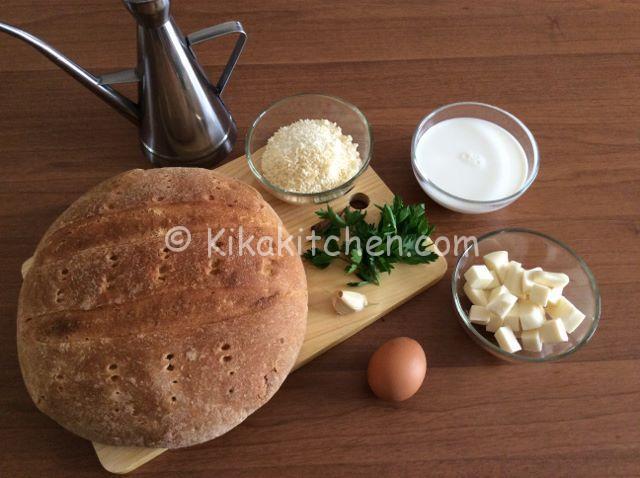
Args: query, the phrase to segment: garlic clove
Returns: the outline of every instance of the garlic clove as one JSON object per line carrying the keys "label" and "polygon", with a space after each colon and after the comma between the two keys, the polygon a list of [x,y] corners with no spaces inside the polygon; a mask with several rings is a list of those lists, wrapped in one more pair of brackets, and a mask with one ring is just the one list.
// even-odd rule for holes
{"label": "garlic clove", "polygon": [[363,310],[368,304],[367,297],[363,294],[351,291],[340,290],[336,292],[333,298],[333,306],[337,313],[341,315],[345,315]]}

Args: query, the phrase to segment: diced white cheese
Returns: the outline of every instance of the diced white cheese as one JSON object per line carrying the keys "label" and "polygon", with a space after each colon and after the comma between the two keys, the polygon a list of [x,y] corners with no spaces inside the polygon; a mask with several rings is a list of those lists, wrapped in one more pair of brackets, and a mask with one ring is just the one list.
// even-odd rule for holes
{"label": "diced white cheese", "polygon": [[518,335],[521,330],[521,326],[519,317],[515,316],[511,316],[507,315],[504,320],[504,321],[503,325],[510,328],[514,333],[514,334]]}
{"label": "diced white cheese", "polygon": [[503,327],[503,319],[498,316],[498,315],[491,313],[491,316],[488,323],[486,325],[486,331],[489,332],[496,332],[502,325]]}
{"label": "diced white cheese", "polygon": [[489,311],[494,313],[503,318],[504,318],[516,303],[518,299],[515,295],[507,292],[496,297],[488,303],[487,307]]}
{"label": "diced white cheese", "polygon": [[517,301],[512,308],[509,311],[506,316],[507,317],[515,317],[519,318],[519,304]]}
{"label": "diced white cheese", "polygon": [[553,319],[545,322],[539,329],[542,342],[548,344],[554,344],[568,341],[567,331],[562,320],[560,319]]}
{"label": "diced white cheese", "polygon": [[474,265],[467,270],[464,275],[465,279],[469,285],[473,288],[485,289],[494,281],[494,277],[489,270],[485,265]]}
{"label": "diced white cheese", "polygon": [[576,308],[570,317],[562,317],[561,319],[563,322],[568,333],[573,333],[582,322],[585,318],[585,314]]}
{"label": "diced white cheese", "polygon": [[542,268],[538,267],[535,268],[527,270],[525,270],[522,277],[522,288],[523,292],[529,292],[533,284],[535,284],[531,279],[530,277],[532,273],[538,271],[542,271]]}
{"label": "diced white cheese", "polygon": [[509,290],[504,286],[502,285],[500,286],[490,290],[488,296],[488,302],[492,301],[495,298],[500,295],[505,293],[509,293]]}
{"label": "diced white cheese", "polygon": [[542,349],[542,342],[538,328],[533,330],[527,330],[522,332],[521,336],[522,346],[524,350],[534,352],[540,352]]}
{"label": "diced white cheese", "polygon": [[556,304],[552,304],[547,306],[546,311],[553,319],[564,318],[568,318],[575,314],[580,314],[581,312],[576,308],[574,304],[570,302],[567,298],[563,296],[558,300]]}
{"label": "diced white cheese", "polygon": [[484,290],[480,289],[475,289],[471,287],[468,283],[465,283],[463,289],[467,297],[468,297],[472,304],[477,305],[486,306],[488,302],[488,292]]}
{"label": "diced white cheese", "polygon": [[509,261],[508,258],[508,251],[496,251],[485,255],[483,258],[486,265],[490,270],[497,272],[503,267],[507,265]]}
{"label": "diced white cheese", "polygon": [[504,283],[506,276],[506,272],[508,268],[508,263],[507,265],[503,265],[501,268],[496,271],[497,274],[501,284],[505,284]]}
{"label": "diced white cheese", "polygon": [[470,308],[469,318],[472,323],[480,324],[485,325],[489,322],[491,315],[489,311],[486,307],[476,305],[472,305],[471,310]]}
{"label": "diced white cheese", "polygon": [[555,287],[550,289],[550,293],[548,299],[548,304],[556,304],[562,296],[563,291],[564,287]]}
{"label": "diced white cheese", "polygon": [[532,283],[528,291],[529,301],[539,306],[546,307],[548,303],[550,294],[551,294],[551,289],[543,285],[536,283]]}
{"label": "diced white cheese", "polygon": [[536,271],[531,274],[531,280],[540,284],[551,288],[558,287],[562,287],[566,286],[569,282],[569,278],[566,274],[562,273],[558,273],[545,271]]}
{"label": "diced white cheese", "polygon": [[522,278],[524,270],[519,262],[511,261],[506,267],[505,278],[503,283],[509,290],[512,294],[518,297],[522,297],[524,296],[522,288]]}
{"label": "diced white cheese", "polygon": [[495,337],[500,347],[504,350],[508,352],[513,353],[520,351],[521,347],[519,343],[512,330],[508,327],[503,326],[498,329],[495,334]]}
{"label": "diced white cheese", "polygon": [[[541,352],[543,344],[555,344],[568,341],[568,333],[574,332],[585,319],[585,315],[562,295],[565,287],[569,282],[568,274],[544,271],[541,267],[525,270],[519,262],[510,259],[507,251],[495,251],[484,256],[484,265],[475,265],[469,268],[464,275],[466,281],[464,291],[473,304],[469,314],[471,323],[484,324],[487,332],[493,332],[501,348],[513,353],[523,349],[533,352]],[[518,341],[519,336],[522,341],[522,347]],[[546,320],[546,313],[552,320]]]}
{"label": "diced white cheese", "polygon": [[528,301],[521,301],[518,305],[518,309],[520,318],[520,322],[523,330],[531,330],[539,328],[545,321],[544,309],[541,307]]}
{"label": "diced white cheese", "polygon": [[516,337],[520,336],[521,327],[519,313],[519,302],[516,302],[507,314],[504,319],[503,325],[508,326],[513,330]]}
{"label": "diced white cheese", "polygon": [[496,272],[494,271],[490,271],[494,279],[493,280],[490,284],[485,287],[486,290],[494,289],[500,286],[501,282]]}

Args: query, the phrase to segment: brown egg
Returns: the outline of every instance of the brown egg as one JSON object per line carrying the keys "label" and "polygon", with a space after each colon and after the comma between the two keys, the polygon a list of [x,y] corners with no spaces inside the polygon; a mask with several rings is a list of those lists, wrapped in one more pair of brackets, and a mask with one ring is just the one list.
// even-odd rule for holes
{"label": "brown egg", "polygon": [[368,365],[367,376],[369,385],[376,396],[386,401],[402,401],[408,399],[416,393],[422,384],[426,375],[427,365],[426,355],[421,345],[416,341],[407,337],[397,337],[386,342],[375,351],[371,357]]}

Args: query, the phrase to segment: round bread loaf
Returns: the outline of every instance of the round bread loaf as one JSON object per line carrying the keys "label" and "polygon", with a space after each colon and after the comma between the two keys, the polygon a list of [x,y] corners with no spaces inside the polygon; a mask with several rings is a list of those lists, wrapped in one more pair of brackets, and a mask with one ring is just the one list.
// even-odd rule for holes
{"label": "round bread loaf", "polygon": [[[291,370],[303,342],[306,327],[307,291],[304,269],[297,252],[276,246],[288,236],[277,215],[255,189],[241,182],[204,169],[166,168],[130,171],[102,183],[75,202],[54,222],[39,244],[21,290],[18,314],[18,353],[24,381],[37,407],[68,430],[92,441],[112,445],[175,448],[197,444],[225,433],[270,399]],[[190,244],[180,252],[164,239],[168,230],[178,225],[190,230]],[[237,249],[240,238],[255,237],[253,252]]]}

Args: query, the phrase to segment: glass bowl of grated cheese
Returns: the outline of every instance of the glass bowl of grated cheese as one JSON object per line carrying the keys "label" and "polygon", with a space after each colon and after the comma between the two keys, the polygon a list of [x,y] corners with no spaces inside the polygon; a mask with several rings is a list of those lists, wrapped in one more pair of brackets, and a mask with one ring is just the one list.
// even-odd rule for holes
{"label": "glass bowl of grated cheese", "polygon": [[353,188],[357,179],[367,168],[371,160],[372,144],[371,128],[364,114],[355,106],[339,98],[322,94],[300,94],[277,101],[260,114],[249,129],[246,139],[246,157],[250,169],[261,185],[275,197],[292,204],[315,204],[328,202],[345,194]]}

